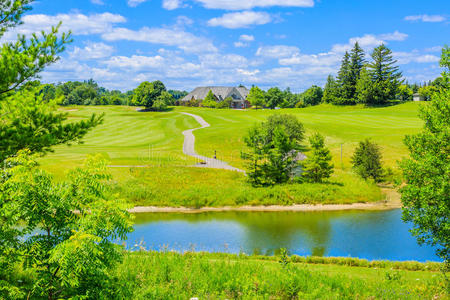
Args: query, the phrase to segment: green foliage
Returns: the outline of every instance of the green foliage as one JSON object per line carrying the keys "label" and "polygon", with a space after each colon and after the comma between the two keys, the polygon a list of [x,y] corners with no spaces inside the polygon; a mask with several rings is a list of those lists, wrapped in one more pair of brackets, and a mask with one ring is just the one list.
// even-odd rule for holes
{"label": "green foliage", "polygon": [[374,85],[368,70],[365,66],[361,71],[360,76],[360,77],[357,82],[356,88],[357,102],[360,103],[364,103],[371,102],[374,100],[371,100],[374,94]]}
{"label": "green foliage", "polygon": [[413,91],[409,86],[405,84],[401,84],[398,88],[398,89],[396,97],[397,98],[403,101],[411,101],[413,98]]}
{"label": "green foliage", "polygon": [[230,108],[233,101],[234,100],[230,97],[225,98],[223,101],[221,101],[216,103],[216,108],[221,109],[226,109]]}
{"label": "green foliage", "polygon": [[[50,33],[41,32],[41,37],[34,33],[29,41],[22,35],[18,36],[18,40],[14,42],[3,43],[0,49],[0,97],[4,94],[13,91],[28,81],[37,78],[39,73],[47,66],[57,61],[59,58],[58,54],[64,51],[66,44],[71,42],[70,34],[63,33],[59,39],[57,35],[60,25],[52,28]],[[25,7],[22,1],[15,1],[15,5],[19,5]],[[1,10],[1,14],[8,14],[8,11]],[[30,2],[26,0],[24,3]]]}
{"label": "green foliage", "polygon": [[94,127],[103,122],[103,115],[97,116],[94,114],[87,119],[77,122],[66,123],[67,118],[67,114],[56,112],[56,100],[49,102],[43,101],[43,95],[39,95],[35,90],[22,90],[4,99],[0,104],[0,114],[2,117],[2,122],[0,122],[0,161],[15,154],[19,150],[27,148],[33,152],[43,154],[51,151],[53,145],[81,142],[81,139]]}
{"label": "green foliage", "polygon": [[[64,51],[66,44],[70,42],[70,34],[62,33],[61,38],[57,37],[59,25],[52,28],[50,33],[42,32],[40,37],[34,33],[29,41],[23,36],[18,36],[17,42],[11,43],[3,43],[0,49],[0,115],[2,120],[0,124],[0,163],[8,156],[14,155],[18,150],[27,148],[35,152],[45,153],[51,150],[54,145],[79,141],[90,129],[101,123],[102,117],[92,116],[86,121],[63,124],[67,118],[66,114],[56,113],[56,102],[37,94],[41,93],[30,80],[36,78],[45,67],[59,59],[58,54]],[[6,30],[20,23],[20,18],[24,12],[30,9],[28,5],[32,1],[2,1],[0,5],[0,36],[4,34]],[[21,91],[15,91],[20,87]]]}
{"label": "green foliage", "polygon": [[328,75],[327,81],[323,91],[323,102],[328,103],[335,103],[337,102],[338,94],[338,85],[336,81],[332,75]]}
{"label": "green foliage", "polygon": [[337,83],[339,87],[338,92],[339,98],[345,99],[343,100],[338,100],[342,103],[346,103],[345,102],[351,101],[352,86],[351,79],[351,74],[350,55],[347,51],[345,53],[342,60],[340,69],[338,73],[337,79]]}
{"label": "green foliage", "polygon": [[45,100],[53,100],[62,97],[60,104],[65,106],[72,105],[126,105],[129,101],[129,95],[118,90],[109,91],[104,88],[99,86],[93,79],[81,82],[77,81],[72,82],[72,81],[56,84],[50,84],[42,85],[40,93],[42,93]]}
{"label": "green foliage", "polygon": [[309,181],[314,182],[322,182],[324,178],[329,178],[333,172],[333,164],[331,163],[332,157],[329,149],[326,148],[324,142],[324,137],[318,133],[312,135],[309,139],[310,145],[313,151],[308,154],[308,158],[302,164],[303,169],[304,173],[301,175]]}
{"label": "green foliage", "polygon": [[249,95],[248,93],[247,101],[249,101],[251,105],[258,109],[258,107],[263,107],[265,104],[265,94],[263,90],[256,86],[253,86],[250,90]]}
{"label": "green foliage", "polygon": [[351,160],[352,162],[354,171],[363,178],[366,179],[371,178],[377,182],[381,181],[383,175],[383,171],[381,161],[382,157],[380,149],[378,145],[372,142],[368,139],[360,142],[353,155]]}
{"label": "green foliage", "polygon": [[209,90],[208,94],[202,102],[202,106],[205,107],[215,108],[217,103],[217,99],[211,90]]}
{"label": "green foliage", "polygon": [[365,94],[358,97],[361,102],[371,105],[384,104],[390,100],[395,99],[398,89],[401,83],[402,74],[399,70],[399,66],[396,66],[397,61],[393,59],[392,51],[383,44],[375,48],[371,54],[372,61],[367,66],[367,71],[371,81],[371,87],[367,89]]}
{"label": "green foliage", "polygon": [[[450,179],[450,88],[442,88],[431,96],[431,103],[421,107],[420,116],[424,123],[424,127],[421,133],[406,136],[405,143],[410,153],[410,158],[402,161],[401,166],[407,185],[401,189],[403,208],[403,219],[413,223],[412,234],[417,237],[419,243],[425,243],[437,247],[437,254],[448,263],[450,259]],[[445,80],[450,80],[449,65],[450,52],[448,47],[444,47],[442,56],[441,65],[447,68],[442,75]]]}
{"label": "green foliage", "polygon": [[[91,157],[86,160],[85,167],[70,171],[67,182],[55,182],[51,175],[37,168],[35,158],[29,156],[29,152],[23,151],[16,156],[7,160],[4,168],[0,170],[0,255],[0,279],[9,283],[10,287],[16,287],[32,298],[45,297],[49,299],[66,298],[74,296],[95,298],[106,296],[104,287],[110,285],[112,279],[110,270],[122,258],[122,247],[114,243],[113,239],[126,239],[126,234],[132,230],[130,216],[122,204],[111,192],[109,184],[110,176],[106,171],[106,161],[96,157]],[[34,273],[37,279],[28,287],[20,287],[20,283],[9,281],[15,263],[23,263],[23,268]],[[0,289],[0,296],[10,292]]]}
{"label": "green foliage", "polygon": [[283,101],[283,93],[279,88],[275,87],[274,88],[270,88],[265,94],[264,96],[265,98],[265,105],[270,108],[273,109],[276,107],[278,107]]}
{"label": "green foliage", "polygon": [[31,10],[31,6],[28,5],[34,0],[3,0],[0,4],[0,39],[8,29],[16,26],[22,24],[21,19],[22,15],[27,11]]}
{"label": "green foliage", "polygon": [[186,91],[172,90],[168,90],[168,92],[172,95],[175,100],[179,100],[186,96],[187,94],[188,96],[188,92]]}
{"label": "green foliage", "polygon": [[144,81],[134,90],[134,94],[132,98],[132,104],[138,106],[144,106],[148,109],[152,109],[154,103],[162,94],[166,89],[164,85],[161,81],[156,81],[152,82]]}
{"label": "green foliage", "polygon": [[169,92],[165,91],[163,91],[159,97],[155,100],[152,106],[152,110],[157,111],[163,111],[167,110],[168,106],[173,105],[175,101],[173,97]]}
{"label": "green foliage", "polygon": [[277,114],[269,117],[266,122],[261,123],[261,124],[250,129],[248,135],[243,139],[249,150],[249,153],[242,153],[242,158],[247,161],[248,175],[249,181],[255,186],[264,186],[277,184],[287,182],[291,177],[294,169],[297,165],[295,157],[303,139],[304,133],[303,125],[299,122],[295,116]]}
{"label": "green foliage", "polygon": [[322,101],[323,93],[322,88],[314,85],[308,89],[300,95],[300,101],[302,102],[303,106],[311,106],[320,104]]}
{"label": "green foliage", "polygon": [[438,92],[438,88],[434,86],[422,86],[424,87],[420,87],[418,91],[419,94],[424,97],[424,99],[428,101],[431,100],[432,95],[436,92]]}

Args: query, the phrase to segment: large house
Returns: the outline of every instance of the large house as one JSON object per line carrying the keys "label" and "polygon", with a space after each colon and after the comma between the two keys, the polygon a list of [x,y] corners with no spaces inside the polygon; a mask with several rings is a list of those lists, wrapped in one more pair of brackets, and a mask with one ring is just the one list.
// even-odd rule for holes
{"label": "large house", "polygon": [[193,91],[180,100],[185,103],[193,100],[197,101],[201,101],[205,99],[210,90],[215,96],[217,102],[223,101],[229,97],[232,99],[231,108],[240,109],[249,107],[249,104],[246,100],[249,93],[248,89],[242,86],[238,87],[209,86],[207,87],[196,87]]}

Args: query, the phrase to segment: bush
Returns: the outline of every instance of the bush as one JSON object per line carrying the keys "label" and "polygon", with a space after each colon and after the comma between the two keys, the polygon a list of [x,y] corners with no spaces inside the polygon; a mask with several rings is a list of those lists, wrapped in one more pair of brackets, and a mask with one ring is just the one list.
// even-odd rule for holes
{"label": "bush", "polygon": [[364,140],[366,141],[361,141],[354,154],[352,157],[351,161],[353,165],[353,168],[358,175],[365,179],[372,178],[376,182],[380,182],[383,176],[383,172],[381,160],[382,157],[379,146],[368,139]]}

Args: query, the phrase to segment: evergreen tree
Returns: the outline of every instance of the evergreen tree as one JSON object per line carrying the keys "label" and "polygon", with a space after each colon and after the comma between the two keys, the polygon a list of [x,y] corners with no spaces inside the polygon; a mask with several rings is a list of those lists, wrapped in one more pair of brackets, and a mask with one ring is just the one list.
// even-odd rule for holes
{"label": "evergreen tree", "polygon": [[333,172],[333,164],[331,163],[332,157],[329,149],[325,148],[324,140],[323,136],[317,133],[308,138],[312,149],[312,150],[307,159],[303,164],[303,175],[308,181],[315,182],[321,182],[325,178],[329,178]]}
{"label": "evergreen tree", "polygon": [[248,135],[244,137],[244,141],[248,148],[248,152],[241,153],[241,157],[246,160],[248,180],[253,186],[264,186],[277,184],[287,182],[292,175],[292,171],[297,165],[295,158],[301,142],[303,140],[304,130],[303,126],[294,115],[272,115],[264,122],[250,129]]}
{"label": "evergreen tree", "polygon": [[360,76],[360,72],[361,72],[364,66],[365,62],[365,54],[363,49],[359,46],[358,42],[356,42],[350,54],[350,61],[349,84],[349,99],[355,99],[356,97],[356,86]]}
{"label": "evergreen tree", "polygon": [[399,70],[399,66],[396,66],[397,61],[393,59],[392,51],[383,44],[375,48],[371,54],[372,62],[367,65],[368,71],[372,81],[373,87],[373,93],[367,100],[367,104],[382,104],[395,98],[399,86],[402,82],[401,80],[402,74]]}
{"label": "evergreen tree", "polygon": [[356,98],[358,103],[372,103],[373,101],[372,96],[373,98],[374,93],[373,92],[373,84],[369,73],[366,67],[363,67],[363,68],[360,73],[360,76],[357,82],[356,89]]}
{"label": "evergreen tree", "polygon": [[334,104],[346,104],[351,102],[351,80],[350,82],[351,73],[350,56],[348,52],[345,52],[337,78],[338,90],[338,98]]}
{"label": "evergreen tree", "polygon": [[[36,87],[31,81],[39,77],[39,73],[47,66],[57,61],[60,53],[64,51],[67,44],[71,42],[70,33],[58,34],[59,26],[55,26],[49,33],[35,34],[29,40],[23,35],[18,36],[17,42],[4,42],[0,48],[0,114],[1,118],[0,127],[0,163],[6,158],[16,154],[19,150],[27,148],[34,152],[45,153],[51,150],[52,146],[80,141],[88,131],[102,122],[102,117],[93,115],[87,120],[67,123],[67,114],[57,112],[56,100],[48,101],[43,101],[43,94],[40,95],[40,87]],[[32,8],[28,5],[33,1],[27,0],[0,1],[0,39],[7,30],[20,24],[23,13]]]}
{"label": "evergreen tree", "polygon": [[323,91],[323,102],[328,103],[334,103],[338,100],[335,99],[338,97],[338,85],[336,81],[332,75],[329,75]]}

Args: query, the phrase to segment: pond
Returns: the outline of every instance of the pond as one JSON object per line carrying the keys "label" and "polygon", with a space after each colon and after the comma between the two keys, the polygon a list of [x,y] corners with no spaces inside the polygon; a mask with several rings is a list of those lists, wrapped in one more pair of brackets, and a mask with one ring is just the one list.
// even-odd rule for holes
{"label": "pond", "polygon": [[434,248],[427,246],[419,246],[409,232],[410,225],[401,221],[401,209],[386,211],[350,211],[328,212],[221,212],[192,214],[172,213],[154,213],[136,214],[135,231],[129,235],[127,243],[129,249],[135,248],[135,244],[141,244],[148,249],[161,250],[166,248],[181,251],[191,250],[202,251],[273,255],[281,248],[287,248],[290,254],[324,256],[348,256],[376,260],[393,260],[441,261],[434,253]]}

